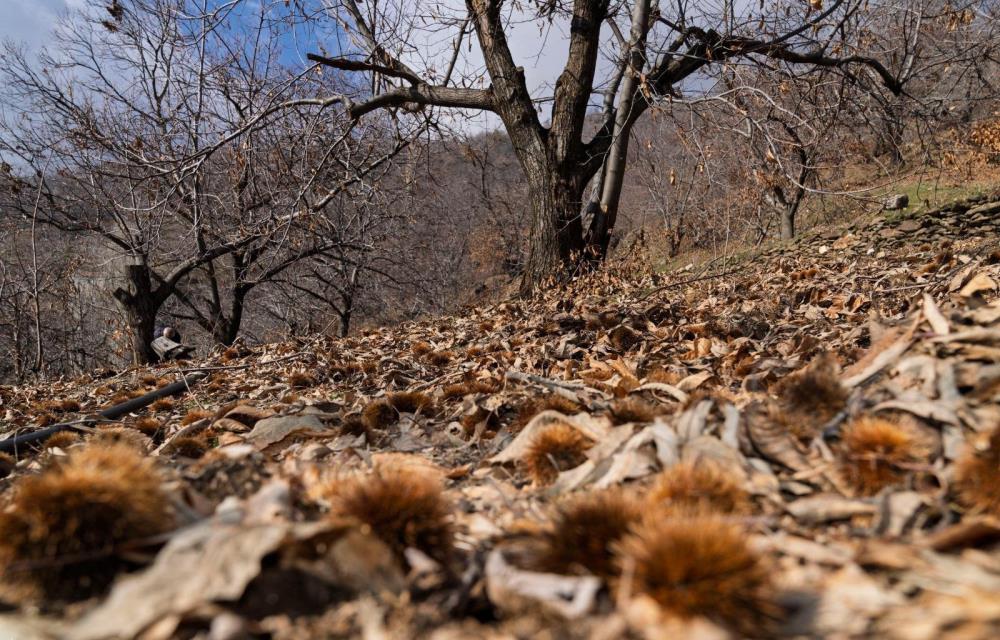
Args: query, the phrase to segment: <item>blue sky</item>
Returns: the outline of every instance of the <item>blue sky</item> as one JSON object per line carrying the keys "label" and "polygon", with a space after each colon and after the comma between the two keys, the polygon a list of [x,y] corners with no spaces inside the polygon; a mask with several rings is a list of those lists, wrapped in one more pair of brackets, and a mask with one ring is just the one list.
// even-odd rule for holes
{"label": "blue sky", "polygon": [[[30,49],[36,49],[46,44],[49,34],[60,16],[70,10],[99,6],[104,4],[103,0],[0,0],[0,42],[8,40],[24,44]],[[285,57],[285,62],[305,66],[309,64],[305,59],[305,53],[316,50],[317,41],[315,35],[300,29],[297,33],[287,38]],[[336,52],[336,42],[323,42],[328,52]]]}
{"label": "blue sky", "polygon": [[[530,90],[537,99],[551,94],[552,86],[565,61],[566,53],[565,41],[569,26],[559,18],[542,30],[527,11],[514,13],[518,18],[508,28],[508,38],[516,60],[525,70]],[[71,9],[99,9],[107,0],[0,0],[0,41],[9,39],[24,44],[30,49],[37,49],[44,45],[59,16]],[[328,33],[319,36],[308,28],[302,28],[285,37],[284,62],[293,68],[309,66],[304,55],[308,52],[320,52],[320,44],[329,55],[338,53],[338,33]],[[438,33],[418,34],[410,33],[409,44],[415,57],[413,61],[418,69],[430,59],[436,60],[438,69],[443,67],[449,54],[450,34],[444,38]],[[425,0],[429,4],[416,6],[431,7],[442,15],[465,16],[465,0]],[[483,64],[478,47],[462,47],[459,70],[481,69]],[[473,129],[492,128],[500,123],[493,114],[479,114],[465,124]],[[258,3],[251,2],[238,11],[246,11]]]}

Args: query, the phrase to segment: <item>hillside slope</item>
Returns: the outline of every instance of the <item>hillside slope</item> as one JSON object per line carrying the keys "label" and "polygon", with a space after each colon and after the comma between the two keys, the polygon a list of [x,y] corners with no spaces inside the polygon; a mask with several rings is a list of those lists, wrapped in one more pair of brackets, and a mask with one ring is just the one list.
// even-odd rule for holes
{"label": "hillside slope", "polygon": [[[0,619],[2,637],[236,637],[637,638],[803,635],[824,637],[987,638],[1000,631],[1000,434],[1000,342],[1000,204],[983,198],[911,218],[890,218],[809,237],[736,264],[660,275],[622,264],[534,301],[515,300],[452,317],[365,332],[357,337],[235,348],[188,367],[211,374],[187,394],[124,419],[55,439],[7,464],[0,543],[4,572],[0,599],[13,605]],[[82,415],[171,381],[181,372],[174,365],[108,376],[1,390],[7,434]],[[159,534],[128,535],[122,518],[155,491],[97,489],[110,472],[83,457],[99,447],[129,460],[128,449],[144,451],[133,477],[120,470],[112,481],[128,486],[151,458],[171,515],[152,518]],[[79,519],[31,516],[32,505],[67,505],[57,481],[40,490],[37,478],[69,478],[73,465],[94,470],[74,483],[76,509],[100,514],[85,524],[95,536],[82,535]],[[134,570],[103,591],[94,567]]]}

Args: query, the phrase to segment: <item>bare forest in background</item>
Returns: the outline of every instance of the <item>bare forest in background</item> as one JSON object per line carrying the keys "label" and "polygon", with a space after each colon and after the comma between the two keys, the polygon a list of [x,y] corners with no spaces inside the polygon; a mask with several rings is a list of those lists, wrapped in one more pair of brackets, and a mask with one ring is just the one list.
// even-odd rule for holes
{"label": "bare forest in background", "polygon": [[[992,187],[1000,152],[998,109],[1000,3],[976,1],[732,2],[530,3],[516,10],[542,25],[571,24],[567,72],[545,96],[532,95],[505,70],[512,57],[496,41],[513,16],[504,2],[473,0],[442,15],[427,5],[303,1],[254,4],[200,0],[116,0],[66,17],[41,53],[5,43],[0,62],[0,380],[16,381],[148,361],[154,328],[169,324],[202,350],[320,332],[336,335],[497,299],[594,266],[594,257],[641,259],[659,270],[677,259],[714,259],[793,236],[812,226],[881,209],[888,194],[907,193],[913,209],[934,198]],[[407,42],[419,28],[441,37],[442,57],[422,56]],[[313,63],[286,54],[290,35],[312,37]],[[472,110],[495,112],[500,121],[484,129]],[[469,66],[463,56],[477,46],[486,62]],[[336,58],[322,47],[338,41]]]}

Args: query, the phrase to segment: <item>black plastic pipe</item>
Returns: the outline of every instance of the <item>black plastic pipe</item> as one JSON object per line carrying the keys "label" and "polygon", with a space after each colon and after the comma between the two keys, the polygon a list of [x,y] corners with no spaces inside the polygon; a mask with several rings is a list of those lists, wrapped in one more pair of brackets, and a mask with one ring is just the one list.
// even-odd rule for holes
{"label": "black plastic pipe", "polygon": [[[97,416],[104,419],[113,420],[145,407],[159,399],[186,391],[186,390],[209,375],[205,372],[194,372],[175,382],[146,394],[98,412]],[[13,453],[21,446],[44,440],[57,433],[82,425],[96,421],[96,419],[85,419],[77,422],[55,424],[33,432],[22,434],[0,441],[0,452]]]}

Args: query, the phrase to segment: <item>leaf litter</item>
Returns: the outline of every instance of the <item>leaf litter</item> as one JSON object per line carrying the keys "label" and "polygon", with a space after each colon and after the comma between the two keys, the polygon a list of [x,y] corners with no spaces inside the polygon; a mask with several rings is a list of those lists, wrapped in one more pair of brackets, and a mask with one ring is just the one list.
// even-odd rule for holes
{"label": "leaf litter", "polygon": [[[104,589],[4,590],[0,632],[26,638],[449,638],[884,637],[904,639],[997,637],[1000,629],[1000,221],[983,200],[959,203],[916,219],[887,219],[814,234],[717,272],[656,272],[634,258],[532,300],[510,300],[447,317],[364,331],[347,339],[323,337],[227,350],[196,364],[211,375],[184,396],[2,460],[3,526],[24,520],[30,479],[56,474],[86,448],[134,447],[153,462],[174,522],[164,534],[123,541],[114,535],[133,493],[96,491],[112,477],[99,468],[65,488],[83,509],[93,509],[86,547],[64,555],[46,542],[75,535],[67,519],[38,523],[30,543],[0,540],[4,583],[49,584],[55,574],[102,559],[121,570]],[[119,397],[166,385],[180,373],[176,364],[0,389],[5,437],[47,424],[89,416]]]}

